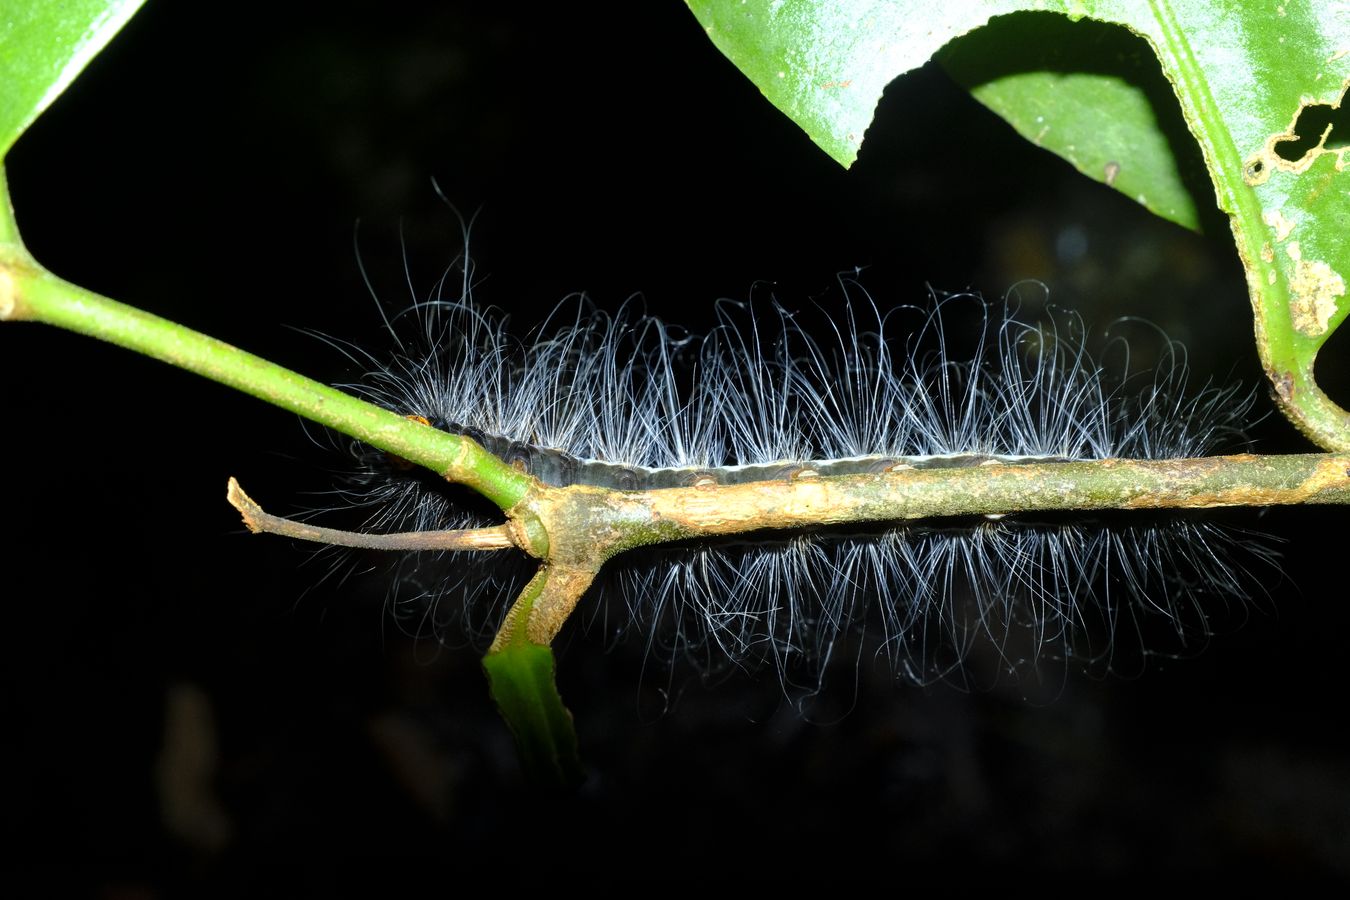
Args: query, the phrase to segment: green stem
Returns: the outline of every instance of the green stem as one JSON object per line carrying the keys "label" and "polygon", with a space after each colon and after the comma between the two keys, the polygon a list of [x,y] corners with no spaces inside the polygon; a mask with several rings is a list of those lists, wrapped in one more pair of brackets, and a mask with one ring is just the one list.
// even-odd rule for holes
{"label": "green stem", "polygon": [[12,301],[5,316],[6,303],[0,302],[0,318],[42,322],[108,341],[201,375],[274,404],[443,475],[447,479],[473,488],[505,511],[517,503],[531,486],[534,479],[495,457],[469,438],[450,434],[356,398],[208,336],[73,285],[18,257],[19,253],[0,251],[0,294],[8,282]]}
{"label": "green stem", "polygon": [[43,322],[117,344],[203,376],[276,405],[472,487],[505,510],[515,504],[526,492],[532,479],[492,455],[468,438],[452,435],[354,397],[201,333],[70,284],[41,269],[15,277],[21,318]]}
{"label": "green stem", "polygon": [[[583,778],[572,717],[564,705],[555,683],[555,660],[550,647],[517,636],[503,643],[499,641],[483,660],[492,696],[515,738],[526,777],[537,786],[562,789],[573,787]],[[512,609],[527,617],[536,599],[546,592],[551,576],[549,567],[541,567]]]}

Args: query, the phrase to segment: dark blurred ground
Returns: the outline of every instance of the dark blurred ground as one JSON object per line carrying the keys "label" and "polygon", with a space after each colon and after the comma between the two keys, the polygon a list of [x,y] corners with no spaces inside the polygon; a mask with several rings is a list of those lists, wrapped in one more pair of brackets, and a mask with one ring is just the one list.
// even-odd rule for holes
{"label": "dark blurred ground", "polygon": [[[1344,726],[1346,593],[1336,561],[1346,517],[1335,510],[1271,511],[1256,526],[1283,539],[1287,573],[1243,628],[1227,628],[1198,659],[1160,663],[1135,680],[1071,680],[1052,702],[1028,702],[1017,689],[974,694],[843,672],[838,724],[811,725],[749,678],[685,689],[664,715],[642,684],[639,652],[604,655],[600,640],[574,635],[561,650],[562,691],[575,714],[591,781],[578,801],[540,808],[522,791],[509,740],[487,698],[475,654],[408,640],[385,616],[376,578],[324,579],[327,564],[288,542],[245,537],[223,497],[231,473],[277,512],[316,506],[343,458],[314,443],[293,416],[120,350],[32,325],[0,331],[9,460],[5,525],[7,706],[6,845],[23,859],[65,861],[53,882],[108,897],[262,893],[286,870],[311,889],[336,887],[375,857],[399,856],[432,868],[376,864],[385,873],[434,872],[450,892],[490,869],[513,881],[584,871],[588,878],[884,879],[897,890],[930,882],[956,886],[1023,873],[1090,886],[1151,876],[1346,880],[1350,875],[1350,739]],[[274,5],[242,2],[207,14],[190,4],[152,3],[13,151],[8,172],[24,233],[36,256],[61,275],[331,381],[348,376],[337,353],[297,328],[359,340],[379,329],[352,250],[358,218],[362,259],[382,296],[403,297],[402,245],[423,287],[458,252],[458,226],[429,185],[472,214],[481,298],[530,321],[567,292],[586,291],[607,308],[640,291],[653,312],[698,327],[718,297],[744,297],[760,279],[797,302],[829,291],[835,272],[867,265],[864,283],[883,303],[921,301],[931,285],[999,294],[1024,277],[1044,281],[1054,301],[1096,321],[1141,314],[1188,344],[1196,370],[1258,383],[1243,281],[1222,223],[1207,240],[1162,222],[1020,140],[931,68],[894,83],[852,172],[829,161],[718,54],[680,3],[642,4],[610,17],[575,11],[512,15],[458,2],[410,15],[385,4]],[[1262,450],[1307,449],[1290,427],[1273,417],[1257,428]]]}

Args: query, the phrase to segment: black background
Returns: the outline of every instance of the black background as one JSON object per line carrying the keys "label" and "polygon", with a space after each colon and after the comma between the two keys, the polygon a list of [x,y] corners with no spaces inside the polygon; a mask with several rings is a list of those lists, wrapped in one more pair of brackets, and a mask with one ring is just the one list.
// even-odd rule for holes
{"label": "black background", "polygon": [[[1333,510],[1270,511],[1257,526],[1284,539],[1285,570],[1243,628],[1226,628],[1197,659],[1161,661],[1135,679],[1073,680],[1052,700],[909,686],[843,672],[852,712],[833,724],[803,722],[768,679],[686,686],[667,712],[651,701],[637,651],[606,654],[598,638],[568,634],[560,649],[562,692],[574,712],[591,779],[575,801],[539,804],[526,793],[472,651],[412,641],[389,623],[377,578],[326,579],[328,564],[286,541],[245,536],[223,496],[229,474],[280,513],[314,506],[342,459],[289,414],[113,347],[36,325],[0,329],[6,447],[5,504],[8,845],[33,859],[59,853],[81,888],[140,896],[265,887],[261,874],[285,867],[326,885],[377,856],[427,861],[440,891],[486,870],[534,882],[577,871],[594,878],[884,878],[898,890],[931,881],[955,885],[1016,869],[1054,877],[1177,874],[1326,878],[1350,876],[1350,740],[1341,721],[1348,678],[1341,651],[1350,617],[1334,562],[1345,517]],[[330,381],[351,375],[338,354],[303,331],[378,341],[378,316],[358,269],[352,233],[379,295],[406,301],[403,254],[421,294],[459,250],[459,225],[430,184],[470,215],[482,299],[531,322],[567,292],[585,291],[607,309],[640,291],[653,312],[698,328],[718,297],[743,297],[765,279],[790,303],[830,294],[835,273],[865,265],[864,284],[884,303],[922,301],[928,285],[998,294],[1024,277],[1044,281],[1055,301],[1095,321],[1143,314],[1188,344],[1197,370],[1258,384],[1242,275],[1222,221],[1203,239],[1159,220],[1022,141],[931,67],[893,83],[852,171],[832,163],[718,54],[680,3],[636,4],[612,15],[572,10],[514,15],[450,2],[430,12],[387,4],[230,4],[227,11],[151,2],[12,151],[8,172],[23,234],[36,257],[62,276]],[[1264,451],[1309,449],[1274,416],[1256,429]],[[187,772],[191,747],[202,748],[199,790],[163,787],[162,772]]]}

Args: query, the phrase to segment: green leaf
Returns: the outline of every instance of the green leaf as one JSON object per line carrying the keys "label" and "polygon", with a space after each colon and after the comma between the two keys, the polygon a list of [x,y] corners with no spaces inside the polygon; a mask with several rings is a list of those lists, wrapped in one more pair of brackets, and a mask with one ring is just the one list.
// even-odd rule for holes
{"label": "green leaf", "polygon": [[1199,151],[1185,126],[1172,91],[1148,43],[1121,27],[1088,20],[1076,22],[1055,13],[1022,13],[1002,16],[941,50],[936,57],[944,69],[982,103],[1007,120],[1023,137],[1064,157],[1082,173],[1115,188],[1163,218],[1197,231],[1201,227],[1200,208],[1213,208],[1213,195]]}
{"label": "green leaf", "polygon": [[[1314,440],[1330,449],[1350,450],[1350,416],[1319,390],[1312,375],[1316,353],[1350,312],[1350,243],[1345,238],[1350,209],[1350,105],[1343,106],[1350,81],[1350,18],[1341,5],[1293,0],[1256,4],[1237,0],[992,0],[984,3],[906,4],[874,0],[821,4],[803,0],[747,0],[733,5],[712,0],[686,0],[713,41],[780,108],[841,164],[851,164],[886,83],[926,61],[947,43],[1000,15],[1033,9],[1123,25],[1151,46],[1180,106],[1183,121],[1201,151],[1220,210],[1228,214],[1248,278],[1259,352],[1286,414]],[[958,45],[946,53],[987,103],[1007,114],[1018,128],[1099,180],[1108,181],[1175,221],[1193,225],[1197,215],[1184,204],[1185,173],[1158,122],[1167,120],[1153,98],[1153,117],[1143,111],[1140,99],[1150,95],[1113,71],[1092,64],[1087,72],[1035,71],[1048,60],[1018,58],[1019,44],[1004,40],[995,52],[1015,57],[998,77],[982,78]],[[1058,117],[1045,132],[1036,116]]]}
{"label": "green leaf", "polygon": [[117,32],[145,0],[7,0],[0,18],[0,158],[5,154],[23,132],[54,100]]}
{"label": "green leaf", "polygon": [[828,154],[845,166],[852,165],[885,86],[897,76],[923,64],[946,42],[985,23],[992,15],[1024,6],[1011,0],[993,0],[987,3],[903,4],[888,0],[819,3],[814,0],[746,0],[734,4],[721,0],[686,0],[714,44],[762,91],[767,99],[800,125]]}
{"label": "green leaf", "polygon": [[555,657],[549,647],[521,641],[490,652],[483,661],[493,698],[516,739],[527,780],[537,786],[551,788],[572,788],[581,781],[582,772],[571,714],[564,705],[555,684]]}

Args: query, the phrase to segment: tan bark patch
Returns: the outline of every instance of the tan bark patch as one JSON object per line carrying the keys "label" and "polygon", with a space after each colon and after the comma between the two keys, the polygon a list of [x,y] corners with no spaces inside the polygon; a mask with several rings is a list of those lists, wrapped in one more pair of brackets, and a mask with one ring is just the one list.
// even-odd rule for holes
{"label": "tan bark patch", "polygon": [[1292,322],[1296,329],[1307,336],[1317,336],[1326,333],[1330,320],[1339,309],[1338,298],[1346,294],[1345,280],[1325,262],[1297,258],[1290,282],[1290,303]]}

